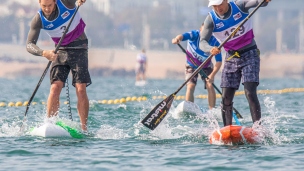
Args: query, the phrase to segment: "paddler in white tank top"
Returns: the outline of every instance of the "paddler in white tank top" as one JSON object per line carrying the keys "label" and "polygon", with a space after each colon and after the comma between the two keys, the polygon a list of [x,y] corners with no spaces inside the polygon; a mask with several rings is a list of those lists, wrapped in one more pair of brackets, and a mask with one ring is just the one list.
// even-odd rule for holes
{"label": "paddler in white tank top", "polygon": [[[223,46],[227,54],[222,74],[221,85],[222,89],[222,115],[224,126],[231,125],[232,123],[232,116],[233,100],[236,90],[238,90],[241,80],[243,85],[244,85],[245,95],[248,101],[253,122],[259,121],[261,117],[261,110],[259,101],[257,95],[257,87],[259,83],[260,59],[260,53],[254,40],[254,35],[250,18],[233,37],[226,43]],[[254,8],[264,0],[235,0],[232,2],[228,2],[228,0],[209,0],[209,7],[212,7],[213,9],[206,18],[204,22],[204,29],[200,33],[200,48],[204,51],[210,51],[211,54],[215,55],[221,52],[216,46],[213,47],[208,44],[208,41],[212,35],[221,43],[232,33],[234,29],[238,27],[241,22],[249,15],[249,9]],[[266,0],[262,6],[266,6],[271,0]]]}
{"label": "paddler in white tank top", "polygon": [[71,71],[73,76],[72,85],[75,86],[78,100],[77,104],[77,108],[80,119],[82,131],[87,131],[87,123],[89,108],[89,103],[86,91],[86,87],[92,83],[88,69],[88,41],[84,29],[86,26],[79,13],[77,12],[57,53],[55,55],[54,50],[44,50],[38,47],[37,43],[41,30],[45,30],[52,39],[56,46],[72,18],[72,17],[76,10],[76,5],[83,5],[87,0],[39,0],[40,8],[41,8],[31,21],[26,46],[28,52],[37,56],[42,56],[52,62],[50,74],[50,79],[51,85],[50,92],[47,103],[47,117],[51,117],[58,114],[59,104],[59,99],[61,91],[64,86],[69,73]]}

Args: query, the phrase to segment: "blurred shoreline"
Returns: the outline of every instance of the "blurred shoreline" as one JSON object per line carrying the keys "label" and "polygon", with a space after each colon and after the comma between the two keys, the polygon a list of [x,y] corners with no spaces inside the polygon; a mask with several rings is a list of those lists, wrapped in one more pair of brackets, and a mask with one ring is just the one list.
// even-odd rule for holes
{"label": "blurred shoreline", "polygon": [[[112,76],[135,77],[134,70],[136,62],[136,56],[140,51],[140,49],[135,50],[115,49],[89,48],[89,68],[92,76],[103,76],[108,77]],[[40,77],[48,62],[45,58],[33,55],[27,52],[24,45],[0,44],[0,77],[5,78],[12,78],[22,76],[27,76],[31,75]],[[261,54],[261,67],[260,78],[280,78],[285,77],[300,78],[304,78],[304,54],[279,54],[271,53],[263,54],[263,51]],[[184,79],[184,73],[185,57],[183,53],[180,49],[176,48],[176,51],[162,51],[148,50],[147,53],[148,61],[147,78],[160,79],[168,78],[179,79]],[[54,46],[39,46],[43,49],[54,49]],[[217,74],[217,78],[220,78],[220,74]]]}

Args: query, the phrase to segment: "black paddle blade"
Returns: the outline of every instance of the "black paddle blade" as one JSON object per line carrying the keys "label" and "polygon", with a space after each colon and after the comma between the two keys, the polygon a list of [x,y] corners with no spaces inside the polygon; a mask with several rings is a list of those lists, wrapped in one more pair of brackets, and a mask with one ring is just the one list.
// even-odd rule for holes
{"label": "black paddle blade", "polygon": [[172,103],[174,99],[175,95],[176,94],[171,94],[170,96],[165,99],[153,108],[153,109],[141,122],[143,125],[152,130],[154,130],[160,123],[165,117],[169,111]]}

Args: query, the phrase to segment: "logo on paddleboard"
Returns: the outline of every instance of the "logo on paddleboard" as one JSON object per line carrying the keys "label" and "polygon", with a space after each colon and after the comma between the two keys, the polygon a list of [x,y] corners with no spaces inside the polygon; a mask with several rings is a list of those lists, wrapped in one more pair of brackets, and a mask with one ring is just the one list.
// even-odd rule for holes
{"label": "logo on paddleboard", "polygon": [[164,100],[163,102],[155,111],[151,116],[151,117],[147,119],[147,121],[143,124],[150,125],[151,123],[154,119],[154,118],[158,117],[159,113],[162,112],[162,108],[163,110],[166,105],[166,103]]}

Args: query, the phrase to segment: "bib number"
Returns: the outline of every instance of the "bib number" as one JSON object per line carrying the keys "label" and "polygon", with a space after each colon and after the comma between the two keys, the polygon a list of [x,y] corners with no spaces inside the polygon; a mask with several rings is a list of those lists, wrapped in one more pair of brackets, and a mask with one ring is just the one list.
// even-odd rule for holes
{"label": "bib number", "polygon": [[65,26],[63,26],[59,29],[63,30],[62,33],[64,34],[65,31],[67,27]]}
{"label": "bib number", "polygon": [[[233,37],[234,38],[238,37],[243,34],[244,34],[245,30],[245,28],[246,27],[242,26],[240,28]],[[228,35],[229,37],[232,32],[233,34],[233,32],[236,28],[231,28],[231,29],[226,31],[224,35],[228,37]]]}

